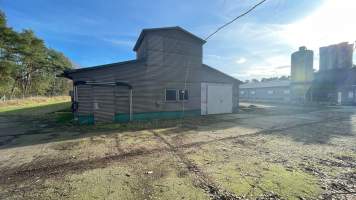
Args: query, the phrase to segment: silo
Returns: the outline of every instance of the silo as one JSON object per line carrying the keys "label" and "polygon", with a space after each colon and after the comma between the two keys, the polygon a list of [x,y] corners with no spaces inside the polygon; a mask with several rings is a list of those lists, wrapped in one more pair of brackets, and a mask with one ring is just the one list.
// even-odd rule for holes
{"label": "silo", "polygon": [[320,47],[319,51],[320,55],[319,70],[321,71],[325,71],[335,69],[347,69],[352,68],[353,64],[353,48],[354,48],[353,44],[348,44],[347,42],[343,42],[343,43],[336,44],[323,47]]}
{"label": "silo", "polygon": [[307,96],[312,83],[313,77],[313,52],[312,50],[308,50],[305,46],[299,48],[299,51],[295,52],[291,55],[291,83],[292,99],[295,101],[299,102],[303,102],[310,99],[311,98]]}

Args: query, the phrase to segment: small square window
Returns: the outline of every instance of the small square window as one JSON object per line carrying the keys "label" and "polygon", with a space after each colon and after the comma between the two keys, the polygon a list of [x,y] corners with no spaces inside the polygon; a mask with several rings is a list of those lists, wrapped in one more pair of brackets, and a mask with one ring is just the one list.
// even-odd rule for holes
{"label": "small square window", "polygon": [[348,94],[348,98],[353,98],[354,95],[352,91],[349,91]]}
{"label": "small square window", "polygon": [[183,101],[184,100],[188,100],[188,90],[179,90],[179,100]]}
{"label": "small square window", "polygon": [[177,93],[175,89],[166,89],[166,93],[165,95],[166,101],[176,101],[177,99]]}

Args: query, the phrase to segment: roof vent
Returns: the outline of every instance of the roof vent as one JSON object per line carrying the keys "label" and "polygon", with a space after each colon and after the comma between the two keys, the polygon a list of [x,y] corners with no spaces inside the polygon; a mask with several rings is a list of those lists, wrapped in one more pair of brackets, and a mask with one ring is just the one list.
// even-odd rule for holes
{"label": "roof vent", "polygon": [[299,47],[299,51],[304,51],[308,49],[304,46],[300,46],[302,47]]}

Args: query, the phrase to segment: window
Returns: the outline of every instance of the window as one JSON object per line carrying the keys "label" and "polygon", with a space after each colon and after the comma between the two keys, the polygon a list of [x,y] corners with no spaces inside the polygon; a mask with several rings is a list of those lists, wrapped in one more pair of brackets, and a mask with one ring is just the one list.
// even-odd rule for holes
{"label": "window", "polygon": [[272,90],[268,90],[268,94],[273,94],[275,92]]}
{"label": "window", "polygon": [[290,94],[290,90],[284,90],[284,94]]}
{"label": "window", "polygon": [[166,93],[165,95],[166,101],[176,101],[177,99],[177,93],[175,89],[166,89]]}
{"label": "window", "polygon": [[243,95],[244,93],[244,91],[240,91],[240,94]]}
{"label": "window", "polygon": [[348,98],[352,99],[353,97],[353,93],[354,92],[350,91],[348,93]]}
{"label": "window", "polygon": [[179,99],[180,101],[187,100],[188,100],[188,90],[179,90],[178,95],[179,95]]}
{"label": "window", "polygon": [[255,94],[255,91],[251,91],[250,94],[253,95]]}

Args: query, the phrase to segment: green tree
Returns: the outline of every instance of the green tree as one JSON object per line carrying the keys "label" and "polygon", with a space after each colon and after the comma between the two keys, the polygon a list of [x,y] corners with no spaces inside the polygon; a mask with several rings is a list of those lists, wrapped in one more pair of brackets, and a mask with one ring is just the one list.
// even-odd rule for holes
{"label": "green tree", "polygon": [[46,47],[43,40],[37,37],[32,30],[24,30],[18,33],[7,26],[5,14],[0,11],[0,95],[20,96],[35,95],[55,95],[62,94],[68,90],[69,84],[67,80],[57,76],[63,72],[63,70],[68,69],[72,67],[70,60],[62,53]]}

